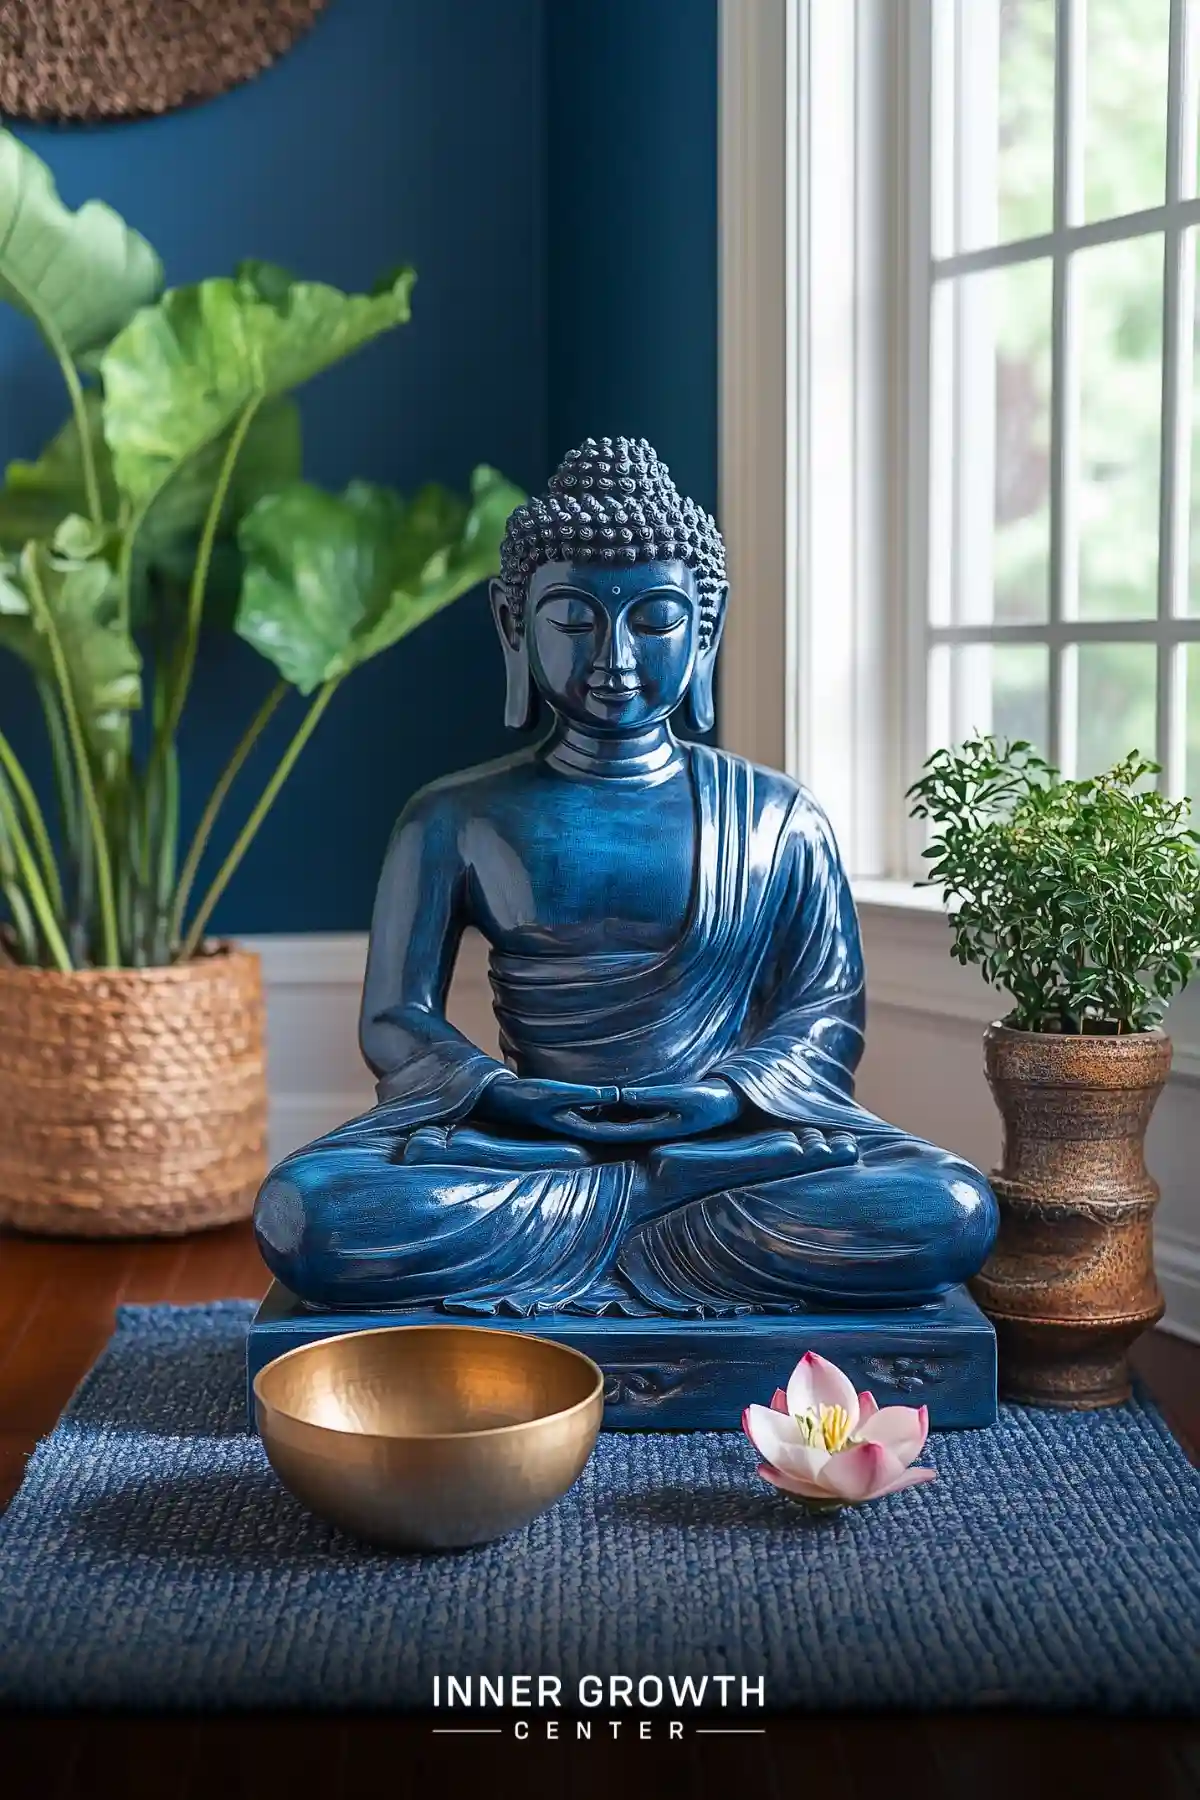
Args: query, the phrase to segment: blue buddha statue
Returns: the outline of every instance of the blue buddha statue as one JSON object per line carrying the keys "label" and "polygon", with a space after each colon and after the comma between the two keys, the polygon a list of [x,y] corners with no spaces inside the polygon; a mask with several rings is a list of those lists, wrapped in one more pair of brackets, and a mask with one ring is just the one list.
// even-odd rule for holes
{"label": "blue buddha statue", "polygon": [[[997,1228],[996,1204],[984,1178],[964,1161],[877,1118],[854,1101],[853,1076],[863,1048],[864,972],[854,903],[827,820],[813,797],[789,777],[671,732],[678,710],[696,733],[712,727],[714,670],[728,598],[722,541],[712,518],[679,492],[647,442],[601,438],[569,452],[542,496],[511,515],[491,600],[507,672],[507,724],[526,731],[544,706],[550,727],[533,747],[431,784],[404,808],[388,848],[375,906],[361,1012],[361,1050],[377,1078],[378,1105],[282,1161],[259,1195],[254,1226],[265,1263],[303,1307],[337,1312],[418,1308],[487,1319],[720,1320],[784,1314],[929,1310],[982,1266]],[[468,926],[486,939],[503,1061],[486,1054],[448,1023],[445,1005],[459,941]]]}

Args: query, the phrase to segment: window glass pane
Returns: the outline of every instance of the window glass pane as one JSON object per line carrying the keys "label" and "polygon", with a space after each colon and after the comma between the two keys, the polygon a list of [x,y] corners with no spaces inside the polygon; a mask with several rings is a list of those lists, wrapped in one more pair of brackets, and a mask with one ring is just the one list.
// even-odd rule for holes
{"label": "window glass pane", "polygon": [[1086,220],[1112,217],[1165,203],[1169,0],[1086,0],[1084,209]]}
{"label": "window glass pane", "polygon": [[1152,235],[1084,250],[1074,258],[1078,344],[1079,410],[1077,510],[1079,537],[1079,615],[1087,619],[1150,617],[1156,612],[1161,404],[1163,240]]}
{"label": "window glass pane", "polygon": [[1046,260],[960,278],[953,284],[945,344],[935,344],[935,356],[947,356],[954,365],[948,386],[954,423],[948,434],[934,433],[945,450],[934,462],[934,529],[951,536],[952,545],[935,546],[935,560],[944,570],[936,616],[954,622],[1036,622],[1047,618],[1049,585],[1049,468],[1051,349],[1051,267]]}
{"label": "window glass pane", "polygon": [[1048,723],[1048,651],[1044,645],[970,645],[935,648],[930,671],[930,749],[962,741],[970,736],[990,732],[1002,738],[1025,739],[1044,749]]}
{"label": "window glass pane", "polygon": [[[1189,580],[1187,586],[1187,610],[1192,614],[1200,613],[1200,381],[1194,377],[1191,386],[1190,521]],[[1197,286],[1193,328],[1193,366],[1196,376],[1200,376],[1200,286]],[[1200,275],[1200,232],[1191,231],[1184,238],[1183,254],[1193,261],[1193,266]]]}
{"label": "window glass pane", "polygon": [[1001,0],[999,34],[998,171],[998,238],[1002,242],[1049,232],[1053,221],[1055,43],[1055,0]]}
{"label": "window glass pane", "polygon": [[1186,694],[1186,715],[1184,773],[1185,791],[1192,801],[1193,824],[1200,816],[1200,643],[1185,646]]}
{"label": "window glass pane", "polygon": [[941,188],[939,250],[969,250],[1050,231],[1053,217],[1055,36],[1055,0],[937,0],[934,13],[935,175]]}
{"label": "window glass pane", "polygon": [[1156,650],[1153,644],[1085,644],[1077,649],[1078,736],[1076,773],[1080,778],[1099,774],[1134,750],[1153,758],[1156,744]]}

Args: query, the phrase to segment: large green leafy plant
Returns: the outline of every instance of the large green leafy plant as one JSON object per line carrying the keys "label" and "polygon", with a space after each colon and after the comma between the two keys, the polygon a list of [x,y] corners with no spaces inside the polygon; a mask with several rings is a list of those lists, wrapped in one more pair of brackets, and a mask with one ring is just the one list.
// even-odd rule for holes
{"label": "large green leafy plant", "polygon": [[[20,962],[54,967],[155,965],[194,955],[215,905],[338,686],[359,666],[496,570],[504,522],[522,494],[490,467],[476,468],[469,500],[429,485],[410,498],[358,481],[337,497],[302,481],[300,426],[292,392],[310,378],[408,319],[413,271],[401,268],[367,294],[349,295],[261,262],[164,293],[160,262],[150,246],[102,203],[66,210],[44,165],[13,136],[0,130],[0,297],[32,318],[62,371],[71,412],[37,462],[10,464],[0,496],[0,646],[22,659],[38,688],[53,752],[58,818],[46,814],[9,741],[0,730],[0,889],[7,911],[0,952]],[[203,622],[216,603],[233,606],[233,628],[278,670],[279,679],[245,729],[187,847],[180,844],[177,736],[187,701]],[[281,699],[293,687],[309,699],[306,712],[205,892],[194,898],[197,875],[220,808]]]}
{"label": "large green leafy plant", "polygon": [[1158,766],[1134,753],[1099,777],[1078,781],[1067,779],[1022,741],[1007,743],[988,735],[931,755],[909,793],[914,816],[931,821],[930,882],[941,886],[952,909],[953,953],[959,962],[977,964],[988,982],[1007,990],[1015,1003],[1006,1023],[1030,1031],[1114,1033],[1148,1030],[1158,1023],[1172,995],[1186,984],[1200,955],[1200,869],[1187,801],[1173,802],[1145,782]]}

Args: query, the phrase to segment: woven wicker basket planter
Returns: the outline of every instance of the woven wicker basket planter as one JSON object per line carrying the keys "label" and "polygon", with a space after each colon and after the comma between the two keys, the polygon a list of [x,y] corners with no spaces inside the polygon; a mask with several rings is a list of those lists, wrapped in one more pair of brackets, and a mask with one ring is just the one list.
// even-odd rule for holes
{"label": "woven wicker basket planter", "polygon": [[220,944],[188,964],[143,970],[50,971],[0,965],[0,1223],[28,1232],[87,1237],[159,1236],[215,1227],[248,1216],[266,1169],[266,1098],[263,997],[259,958]]}

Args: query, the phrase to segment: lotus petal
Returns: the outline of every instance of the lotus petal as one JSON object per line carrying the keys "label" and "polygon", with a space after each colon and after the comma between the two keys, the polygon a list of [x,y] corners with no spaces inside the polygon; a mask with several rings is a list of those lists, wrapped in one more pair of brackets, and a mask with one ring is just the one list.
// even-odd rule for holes
{"label": "lotus petal", "polygon": [[765,1458],[773,1461],[777,1450],[789,1445],[799,1447],[803,1441],[798,1423],[792,1415],[780,1413],[771,1408],[754,1403],[745,1408],[742,1415],[742,1427],[750,1440]]}
{"label": "lotus petal", "polygon": [[770,1403],[770,1409],[784,1414],[788,1412],[787,1398],[785,1390],[777,1387]]}
{"label": "lotus petal", "polygon": [[859,1410],[859,1418],[858,1422],[860,1427],[868,1419],[872,1417],[880,1410],[873,1394],[869,1391],[863,1391],[858,1394]]}
{"label": "lotus petal", "polygon": [[929,1467],[911,1467],[903,1470],[897,1478],[885,1487],[870,1495],[869,1499],[878,1499],[895,1492],[936,1479],[937,1471]]}
{"label": "lotus petal", "polygon": [[877,1410],[864,1424],[860,1421],[858,1436],[860,1442],[881,1444],[891,1451],[904,1466],[912,1463],[923,1449],[928,1435],[928,1410],[925,1405],[917,1409],[896,1405]]}
{"label": "lotus petal", "polygon": [[803,1356],[793,1372],[786,1391],[788,1410],[794,1415],[803,1415],[810,1410],[817,1411],[824,1405],[844,1408],[848,1417],[850,1434],[854,1432],[859,1418],[859,1402],[857,1393],[848,1377],[835,1365],[810,1350]]}
{"label": "lotus petal", "polygon": [[830,1457],[821,1470],[820,1480],[822,1487],[846,1501],[857,1503],[873,1498],[891,1486],[905,1471],[898,1459],[881,1444],[864,1443]]}
{"label": "lotus petal", "polygon": [[832,1498],[829,1490],[818,1483],[785,1472],[764,1463],[759,1465],[757,1472],[760,1477],[780,1490],[811,1500],[829,1504]]}
{"label": "lotus petal", "polygon": [[784,1472],[813,1481],[828,1458],[828,1452],[823,1448],[811,1448],[803,1443],[794,1417],[759,1405],[750,1405],[743,1414],[743,1427],[755,1448],[767,1463]]}

